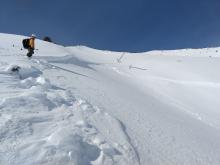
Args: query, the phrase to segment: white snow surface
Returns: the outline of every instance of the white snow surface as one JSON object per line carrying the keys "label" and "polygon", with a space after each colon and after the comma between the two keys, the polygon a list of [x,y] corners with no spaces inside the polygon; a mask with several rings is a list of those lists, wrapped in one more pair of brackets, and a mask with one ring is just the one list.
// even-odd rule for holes
{"label": "white snow surface", "polygon": [[[220,165],[220,48],[190,49],[170,51],[154,51],[143,53],[114,52],[97,50],[82,46],[66,47],[38,40],[36,42],[36,50],[34,55],[30,60],[26,56],[27,50],[22,50],[22,39],[27,37],[7,34],[0,34],[0,165],[28,165],[32,164],[55,165],[179,165]],[[19,66],[18,71],[11,71],[15,66]]]}

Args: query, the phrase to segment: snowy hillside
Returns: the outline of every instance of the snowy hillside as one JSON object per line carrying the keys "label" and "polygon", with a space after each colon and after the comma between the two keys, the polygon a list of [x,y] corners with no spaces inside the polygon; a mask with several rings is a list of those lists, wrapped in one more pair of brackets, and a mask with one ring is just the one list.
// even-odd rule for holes
{"label": "snowy hillside", "polygon": [[[26,57],[26,50],[22,50],[21,40],[26,37],[6,34],[0,34],[0,165],[28,165],[32,164],[59,165],[116,165],[174,165],[178,164],[197,165],[220,165],[220,159],[220,48],[201,49],[195,50],[155,51],[143,53],[134,53],[114,52],[97,50],[82,46],[70,47],[64,47],[38,40],[36,42],[37,50],[31,60]],[[18,71],[12,71],[13,66],[19,66]]]}

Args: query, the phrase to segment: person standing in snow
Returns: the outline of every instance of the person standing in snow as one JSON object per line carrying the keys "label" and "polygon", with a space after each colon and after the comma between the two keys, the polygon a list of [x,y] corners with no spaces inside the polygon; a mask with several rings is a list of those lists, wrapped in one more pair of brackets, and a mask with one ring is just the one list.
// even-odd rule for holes
{"label": "person standing in snow", "polygon": [[32,34],[29,40],[29,44],[27,56],[29,57],[33,57],[32,56],[34,53],[35,47],[35,43],[36,35],[34,34]]}

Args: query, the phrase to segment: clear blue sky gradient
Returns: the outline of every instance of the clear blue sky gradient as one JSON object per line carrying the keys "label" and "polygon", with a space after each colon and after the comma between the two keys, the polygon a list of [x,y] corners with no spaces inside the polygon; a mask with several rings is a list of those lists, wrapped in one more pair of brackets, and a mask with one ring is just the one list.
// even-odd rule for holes
{"label": "clear blue sky gradient", "polygon": [[0,32],[7,33],[30,35],[32,33],[36,33],[38,37],[49,36],[57,43],[65,45],[84,45],[99,49],[104,49],[118,51],[126,51],[137,52],[158,49],[200,48],[203,47],[220,46],[220,0],[1,0],[0,11]]}

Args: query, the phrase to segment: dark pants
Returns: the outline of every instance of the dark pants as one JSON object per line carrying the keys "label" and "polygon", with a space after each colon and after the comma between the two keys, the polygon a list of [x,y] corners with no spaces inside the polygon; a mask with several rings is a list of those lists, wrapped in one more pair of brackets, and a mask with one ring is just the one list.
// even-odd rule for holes
{"label": "dark pants", "polygon": [[28,57],[32,57],[32,56],[34,53],[34,49],[33,48],[29,48],[28,51],[27,55]]}

